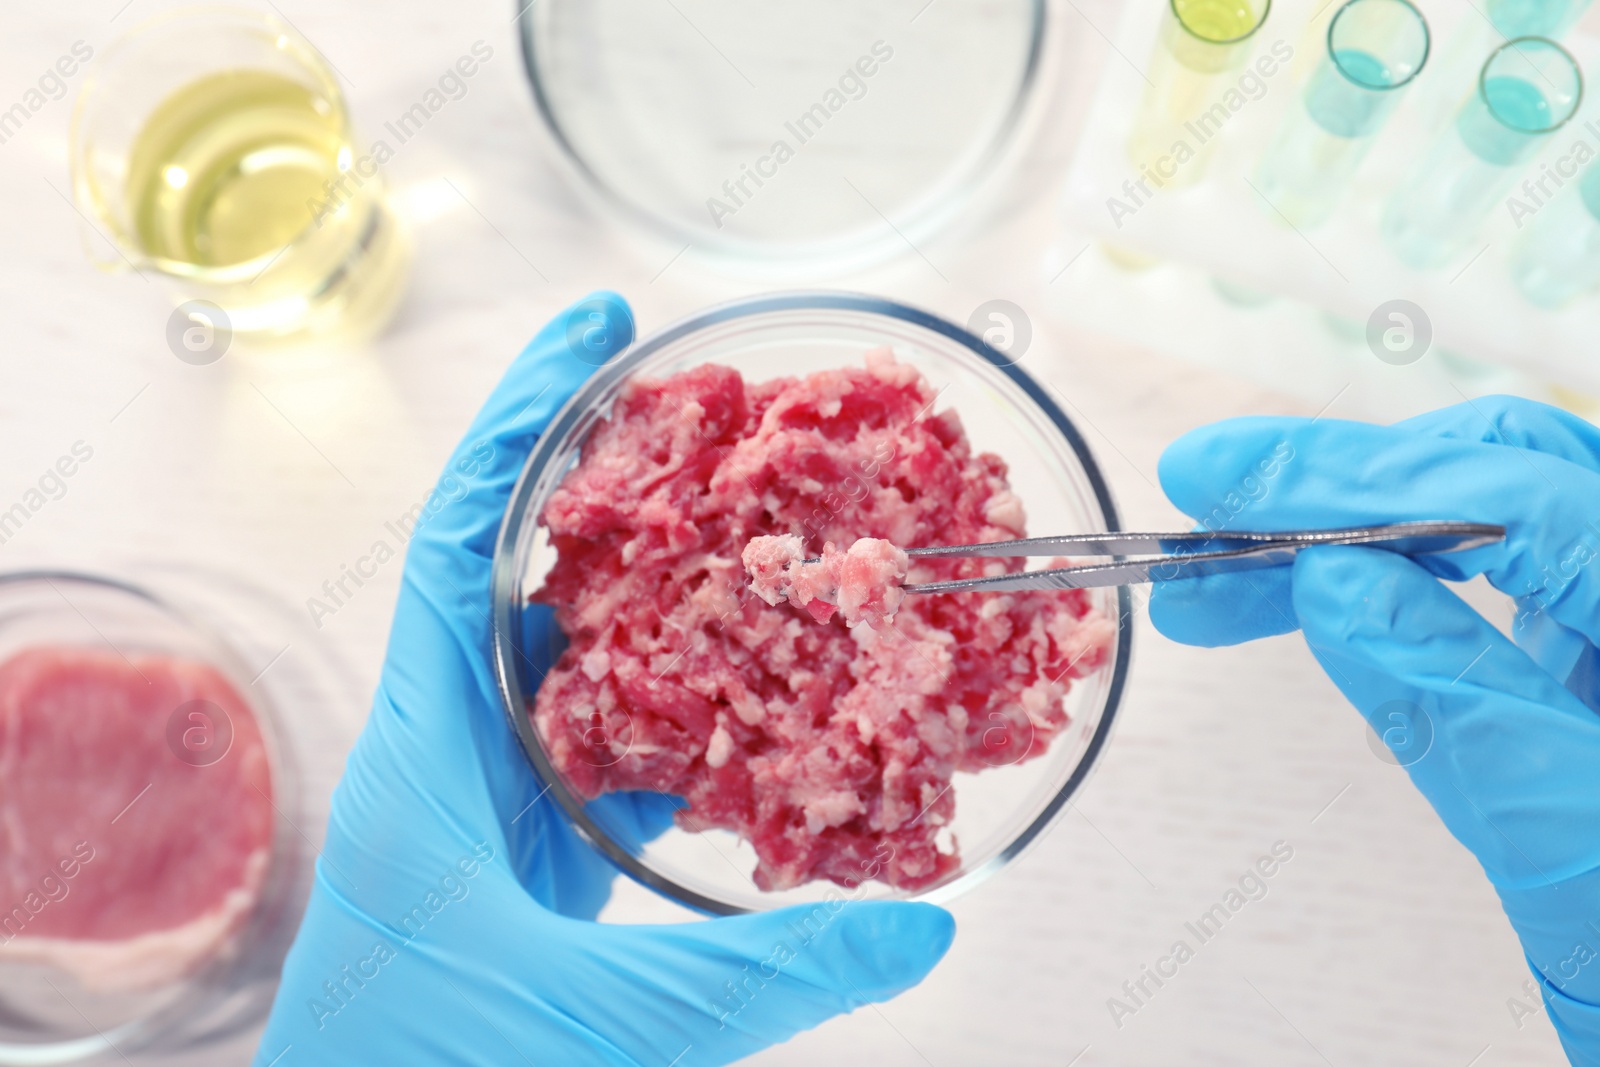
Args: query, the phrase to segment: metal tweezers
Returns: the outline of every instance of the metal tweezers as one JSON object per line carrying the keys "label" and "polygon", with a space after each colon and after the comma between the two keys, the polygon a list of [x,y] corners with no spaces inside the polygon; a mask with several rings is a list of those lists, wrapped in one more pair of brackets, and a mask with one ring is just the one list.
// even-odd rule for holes
{"label": "metal tweezers", "polygon": [[[1416,521],[1383,525],[1326,530],[1271,532],[1100,533],[1024,539],[989,543],[907,549],[910,558],[992,557],[1100,555],[1119,557],[1112,562],[902,586],[907,593],[1078,589],[1156,582],[1251,570],[1290,563],[1301,548],[1320,545],[1367,545],[1411,556],[1459,551],[1499,542],[1506,536],[1504,526],[1456,521]],[[1131,554],[1150,558],[1122,559]]]}

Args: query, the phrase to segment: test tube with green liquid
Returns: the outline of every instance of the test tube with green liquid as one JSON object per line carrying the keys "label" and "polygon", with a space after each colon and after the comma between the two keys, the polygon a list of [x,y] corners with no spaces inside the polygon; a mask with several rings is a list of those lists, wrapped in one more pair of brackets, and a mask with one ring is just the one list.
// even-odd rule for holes
{"label": "test tube with green liquid", "polygon": [[1327,33],[1327,49],[1299,98],[1291,107],[1259,166],[1257,184],[1264,199],[1294,226],[1309,227],[1324,221],[1332,214],[1374,139],[1402,94],[1427,62],[1431,37],[1424,17],[1408,0],[1349,0],[1334,16]]}
{"label": "test tube with green liquid", "polygon": [[1272,0],[1171,0],[1147,74],[1148,83],[1128,143],[1129,160],[1156,186],[1182,185],[1198,181],[1223,129],[1214,111],[1232,82],[1227,76],[1241,68],[1248,54],[1248,41],[1266,19]]}
{"label": "test tube with green liquid", "polygon": [[1499,204],[1518,175],[1514,165],[1526,159],[1547,137],[1571,118],[1582,99],[1582,78],[1575,60],[1559,45],[1545,38],[1517,38],[1496,49],[1482,67],[1476,88],[1461,107],[1453,123],[1439,137],[1410,179],[1396,191],[1386,207],[1382,228],[1385,241],[1404,263],[1419,269],[1441,266],[1470,248],[1485,217]]}

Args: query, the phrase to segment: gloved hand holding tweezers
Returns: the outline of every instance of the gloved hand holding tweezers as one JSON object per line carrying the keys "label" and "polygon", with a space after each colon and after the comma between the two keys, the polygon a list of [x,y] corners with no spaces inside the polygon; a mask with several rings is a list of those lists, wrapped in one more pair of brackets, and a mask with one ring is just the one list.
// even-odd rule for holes
{"label": "gloved hand holding tweezers", "polygon": [[[1600,1064],[1600,714],[1600,655],[1600,430],[1569,413],[1517,398],[1487,398],[1386,427],[1325,419],[1257,418],[1231,420],[1192,432],[1173,444],[1162,458],[1159,475],[1169,497],[1190,516],[1210,516],[1242,483],[1260,487],[1232,518],[1233,526],[1255,530],[1379,523],[1436,515],[1505,526],[1505,540],[1449,554],[1416,557],[1355,545],[1302,550],[1290,566],[1157,584],[1149,607],[1153,623],[1172,639],[1210,647],[1299,629],[1330,677],[1390,745],[1452,834],[1479,858],[1524,946],[1552,1020],[1573,1063]],[[1439,582],[1481,575],[1516,601],[1511,640]],[[1264,457],[1277,457],[1270,480],[1262,481]]]}

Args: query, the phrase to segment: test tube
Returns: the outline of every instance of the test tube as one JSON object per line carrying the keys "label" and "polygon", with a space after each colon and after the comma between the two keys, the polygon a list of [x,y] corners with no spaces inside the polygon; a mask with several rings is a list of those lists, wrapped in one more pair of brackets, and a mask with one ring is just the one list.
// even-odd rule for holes
{"label": "test tube", "polygon": [[1538,212],[1511,249],[1509,261],[1512,276],[1520,292],[1532,303],[1545,308],[1558,308],[1600,286],[1600,168],[1591,167],[1581,176],[1576,190],[1563,191],[1539,208]]}
{"label": "test tube", "polygon": [[1349,0],[1334,16],[1327,33],[1327,49],[1298,100],[1291,107],[1261,163],[1257,180],[1262,196],[1294,226],[1311,227],[1329,218],[1378,132],[1401,95],[1427,61],[1431,38],[1424,16],[1407,0]]}
{"label": "test tube", "polygon": [[1495,29],[1505,38],[1532,37],[1559,38],[1574,24],[1592,0],[1486,0],[1486,14]]}
{"label": "test tube", "polygon": [[1558,41],[1589,5],[1592,0],[1490,0],[1473,17],[1460,21],[1448,40],[1436,42],[1436,54],[1430,59],[1430,73],[1426,84],[1409,106],[1419,128],[1432,129],[1443,126],[1457,102],[1458,87],[1473,81],[1485,55],[1504,41],[1524,37],[1540,37]]}
{"label": "test tube", "polygon": [[1147,76],[1149,81],[1128,142],[1129,160],[1155,186],[1186,185],[1199,180],[1223,127],[1215,113],[1229,84],[1227,75],[1240,69],[1248,54],[1248,41],[1266,19],[1272,0],[1170,0]]}
{"label": "test tube", "polygon": [[1475,90],[1462,105],[1453,123],[1441,134],[1411,178],[1397,190],[1386,207],[1382,226],[1384,239],[1403,262],[1418,269],[1441,266],[1470,247],[1484,218],[1500,201],[1517,176],[1514,167],[1574,114],[1582,98],[1582,78],[1576,62],[1560,45],[1544,38],[1511,39],[1493,52],[1483,66]]}

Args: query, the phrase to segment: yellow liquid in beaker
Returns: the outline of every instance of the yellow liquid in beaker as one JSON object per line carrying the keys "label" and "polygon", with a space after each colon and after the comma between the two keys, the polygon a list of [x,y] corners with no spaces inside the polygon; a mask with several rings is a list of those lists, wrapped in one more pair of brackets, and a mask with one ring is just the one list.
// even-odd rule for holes
{"label": "yellow liquid in beaker", "polygon": [[243,69],[205,76],[175,91],[152,112],[131,146],[125,190],[133,232],[145,254],[163,262],[163,269],[191,279],[231,316],[233,329],[280,336],[334,326],[362,330],[380,324],[398,297],[408,256],[406,246],[382,202],[382,183],[373,164],[356,169],[343,111],[314,89],[268,70]]}
{"label": "yellow liquid in beaker", "polygon": [[293,240],[314,218],[308,206],[325,198],[324,182],[338,178],[341,151],[348,164],[350,149],[343,139],[342,121],[328,102],[309,88],[267,71],[242,70],[205,77],[177,91],[153,112],[133,145],[128,178],[129,199],[136,233],[147,254],[198,266],[226,266],[269,255]]}

